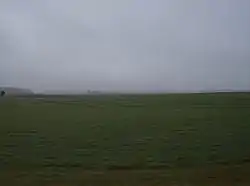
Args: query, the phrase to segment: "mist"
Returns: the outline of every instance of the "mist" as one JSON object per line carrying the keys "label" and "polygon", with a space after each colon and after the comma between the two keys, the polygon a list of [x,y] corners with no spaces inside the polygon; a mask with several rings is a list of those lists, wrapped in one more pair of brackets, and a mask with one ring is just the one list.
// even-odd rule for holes
{"label": "mist", "polygon": [[0,5],[0,86],[7,86],[29,88],[36,92],[65,92],[70,93],[85,92],[89,90],[94,90],[110,92],[171,92],[175,91],[188,92],[200,91],[229,90],[233,91],[250,90],[250,0],[189,0],[93,0],[43,0],[39,1],[29,0],[1,0]]}

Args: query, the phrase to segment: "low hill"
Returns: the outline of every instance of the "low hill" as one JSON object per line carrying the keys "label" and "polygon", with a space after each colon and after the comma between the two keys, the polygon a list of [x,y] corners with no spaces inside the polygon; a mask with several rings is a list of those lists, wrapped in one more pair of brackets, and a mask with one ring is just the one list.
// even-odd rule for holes
{"label": "low hill", "polygon": [[34,93],[29,89],[20,88],[14,87],[0,87],[1,92],[2,90],[6,92],[6,95],[18,95],[16,96],[21,95],[33,95]]}

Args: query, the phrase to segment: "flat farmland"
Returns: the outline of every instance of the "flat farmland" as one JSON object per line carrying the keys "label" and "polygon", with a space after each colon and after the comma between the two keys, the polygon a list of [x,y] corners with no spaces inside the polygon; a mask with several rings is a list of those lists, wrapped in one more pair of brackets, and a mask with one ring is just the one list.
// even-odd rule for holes
{"label": "flat farmland", "polygon": [[19,97],[6,97],[0,99],[0,180],[9,185],[157,185],[249,185],[250,163],[250,93],[209,93],[205,94],[123,95],[47,96]]}

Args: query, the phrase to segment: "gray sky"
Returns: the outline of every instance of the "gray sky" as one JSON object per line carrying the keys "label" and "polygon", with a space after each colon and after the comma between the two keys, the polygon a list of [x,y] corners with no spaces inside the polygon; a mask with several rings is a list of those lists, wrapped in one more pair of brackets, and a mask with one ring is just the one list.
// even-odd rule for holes
{"label": "gray sky", "polygon": [[85,91],[89,89],[109,91],[187,91],[225,89],[250,89],[250,0],[245,0],[0,0],[0,86],[13,86],[29,88],[35,91]]}

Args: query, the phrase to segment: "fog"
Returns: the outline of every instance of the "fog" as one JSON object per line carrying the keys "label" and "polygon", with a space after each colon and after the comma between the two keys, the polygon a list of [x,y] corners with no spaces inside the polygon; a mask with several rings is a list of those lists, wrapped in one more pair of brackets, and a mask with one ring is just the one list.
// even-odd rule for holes
{"label": "fog", "polygon": [[7,86],[29,88],[36,92],[85,92],[89,90],[94,90],[112,92],[137,92],[202,91],[225,90],[250,90],[250,0],[245,0],[0,0],[0,86]]}

